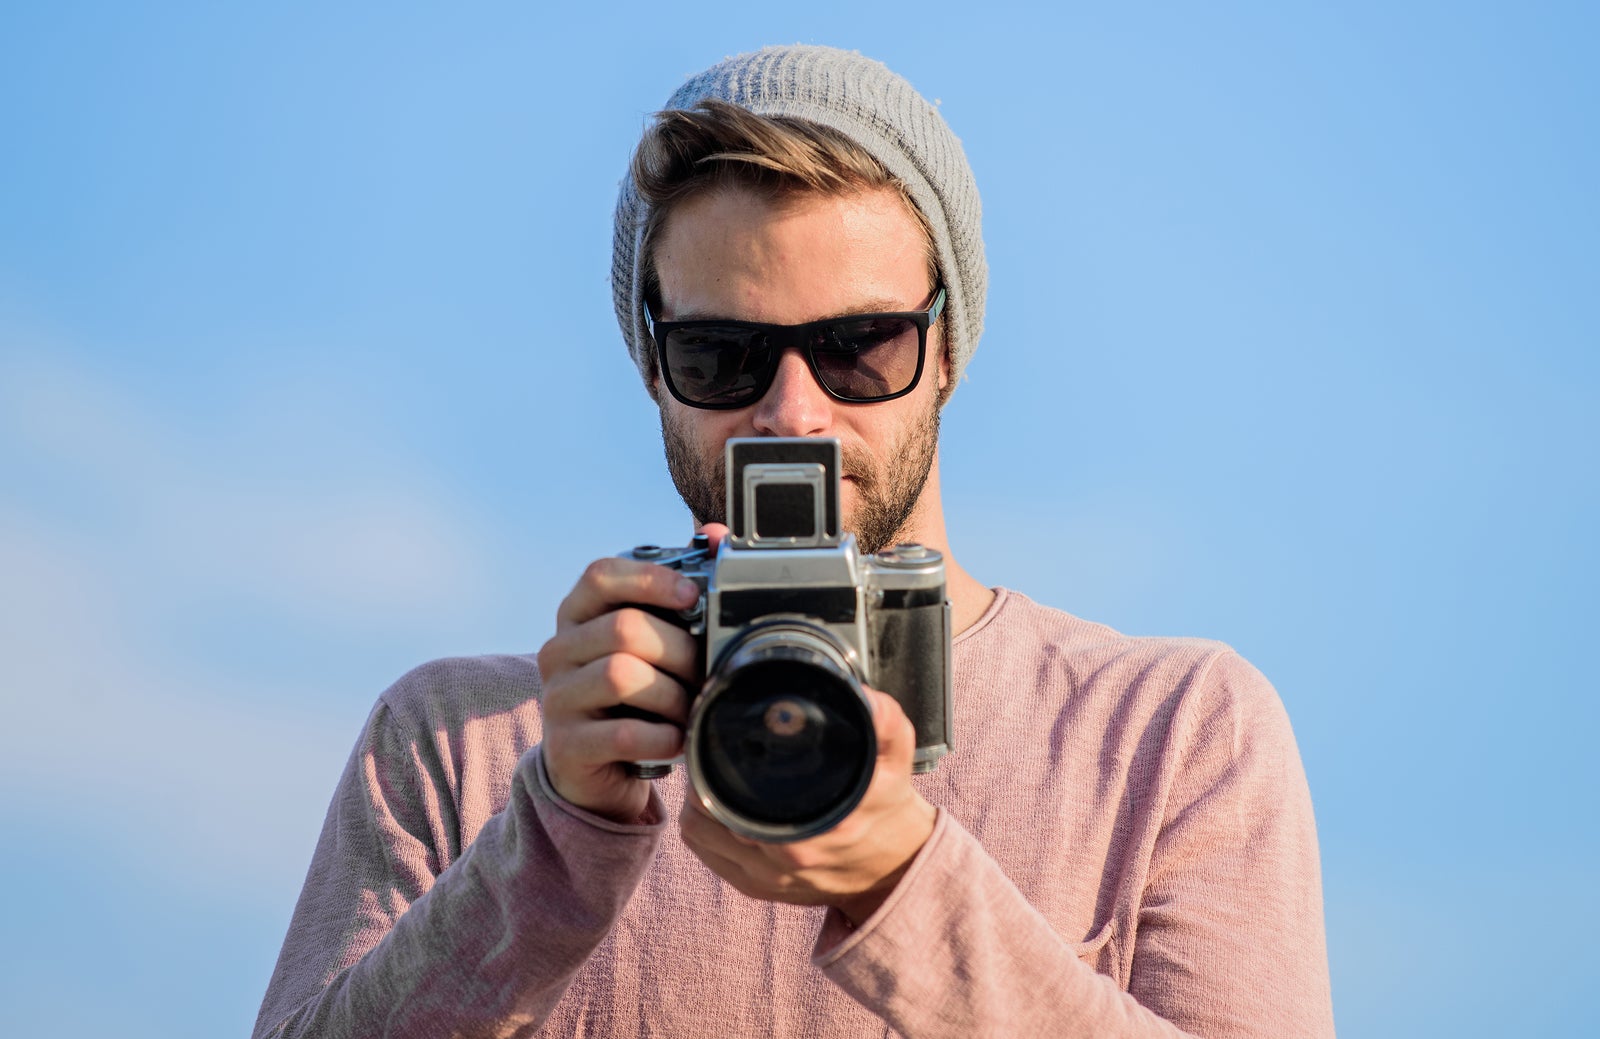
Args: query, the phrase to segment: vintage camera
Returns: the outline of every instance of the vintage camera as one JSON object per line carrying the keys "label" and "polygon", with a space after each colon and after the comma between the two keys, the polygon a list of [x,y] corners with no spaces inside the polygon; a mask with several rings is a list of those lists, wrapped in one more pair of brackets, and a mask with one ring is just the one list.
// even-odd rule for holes
{"label": "vintage camera", "polygon": [[[916,728],[915,772],[931,772],[950,747],[951,628],[942,555],[921,545],[902,545],[865,557],[858,551],[854,535],[840,531],[840,445],[835,438],[734,438],[726,443],[728,535],[713,556],[703,535],[685,549],[639,546],[623,556],[675,567],[702,587],[701,601],[674,618],[702,641],[705,676],[687,720],[684,759],[693,791],[710,813],[736,832],[765,841],[794,841],[831,829],[859,803],[871,779],[878,751],[865,684],[894,696]],[[634,775],[658,779],[673,762],[640,762],[631,767]]]}

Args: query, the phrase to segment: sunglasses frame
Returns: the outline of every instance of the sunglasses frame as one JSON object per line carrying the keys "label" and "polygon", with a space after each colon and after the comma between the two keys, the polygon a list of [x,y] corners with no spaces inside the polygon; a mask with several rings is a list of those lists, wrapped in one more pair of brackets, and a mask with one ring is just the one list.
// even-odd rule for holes
{"label": "sunglasses frame", "polygon": [[[770,389],[784,352],[791,347],[801,351],[815,381],[831,398],[847,403],[880,403],[899,398],[911,392],[920,382],[925,364],[928,330],[942,315],[947,295],[944,286],[937,286],[928,308],[914,311],[848,314],[795,325],[783,325],[725,319],[699,319],[680,321],[657,321],[649,303],[644,304],[647,325],[654,343],[659,372],[671,395],[685,406],[703,410],[733,410],[748,407],[760,401]],[[889,394],[865,398],[842,395],[826,385],[817,367],[810,334],[817,329],[842,322],[869,321],[883,319],[909,320],[918,331],[918,352],[916,369],[906,388]],[[688,398],[675,386],[666,358],[665,340],[673,331],[697,326],[731,326],[744,330],[765,333],[777,348],[752,396],[747,401],[728,403],[701,403]]]}

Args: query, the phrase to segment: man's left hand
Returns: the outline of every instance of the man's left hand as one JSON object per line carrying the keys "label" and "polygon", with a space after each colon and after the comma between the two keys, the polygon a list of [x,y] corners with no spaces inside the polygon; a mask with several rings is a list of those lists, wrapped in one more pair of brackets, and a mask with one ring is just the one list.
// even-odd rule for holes
{"label": "man's left hand", "polygon": [[879,754],[869,789],[855,810],[834,828],[818,836],[793,843],[764,843],[734,833],[710,816],[689,790],[679,821],[684,842],[714,872],[749,897],[778,902],[838,907],[854,924],[860,925],[882,904],[932,833],[937,812],[911,785],[911,762],[915,746],[915,733],[899,704],[891,697],[870,689]]}

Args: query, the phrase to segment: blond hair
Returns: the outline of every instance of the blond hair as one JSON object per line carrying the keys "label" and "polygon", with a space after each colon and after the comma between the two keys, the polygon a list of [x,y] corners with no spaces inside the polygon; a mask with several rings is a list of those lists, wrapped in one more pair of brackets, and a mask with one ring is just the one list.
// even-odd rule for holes
{"label": "blond hair", "polygon": [[810,194],[827,196],[846,195],[886,187],[896,191],[923,234],[930,277],[937,279],[937,261],[931,226],[912,200],[909,189],[865,149],[838,131],[818,123],[796,117],[759,115],[719,99],[704,99],[691,109],[669,109],[657,113],[635,152],[629,169],[633,184],[647,211],[639,247],[644,299],[654,306],[660,306],[660,287],[653,254],[654,245],[673,209],[685,200],[715,189],[738,187],[772,200]]}

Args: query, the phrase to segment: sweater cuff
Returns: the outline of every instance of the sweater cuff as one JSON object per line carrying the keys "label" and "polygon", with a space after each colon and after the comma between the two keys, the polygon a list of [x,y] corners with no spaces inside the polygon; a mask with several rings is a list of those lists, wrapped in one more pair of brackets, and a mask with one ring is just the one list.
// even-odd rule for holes
{"label": "sweater cuff", "polygon": [[937,884],[937,877],[948,869],[940,867],[941,849],[950,843],[946,836],[952,825],[946,810],[939,807],[932,833],[913,859],[900,881],[873,914],[859,926],[855,926],[839,909],[831,908],[827,911],[813,950],[813,964],[820,970],[825,970],[846,957],[880,930],[891,929],[899,907],[909,900],[914,908],[920,889],[930,884]]}
{"label": "sweater cuff", "polygon": [[666,806],[652,782],[647,805],[639,819],[632,823],[622,823],[585,809],[568,801],[555,791],[542,756],[542,743],[531,748],[525,753],[521,767],[534,773],[536,780],[528,785],[548,804],[571,818],[594,828],[613,833],[627,835],[658,835],[665,829],[667,818]]}

